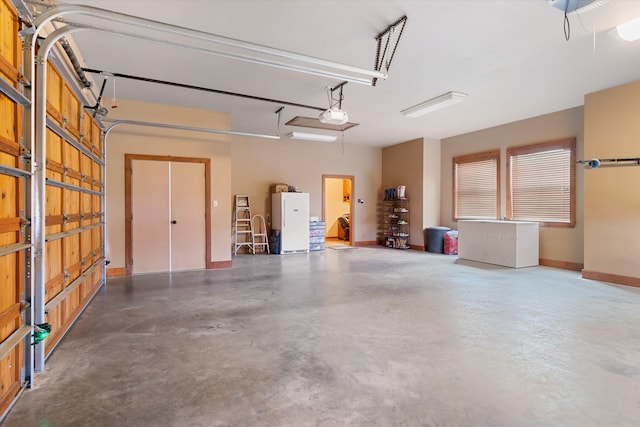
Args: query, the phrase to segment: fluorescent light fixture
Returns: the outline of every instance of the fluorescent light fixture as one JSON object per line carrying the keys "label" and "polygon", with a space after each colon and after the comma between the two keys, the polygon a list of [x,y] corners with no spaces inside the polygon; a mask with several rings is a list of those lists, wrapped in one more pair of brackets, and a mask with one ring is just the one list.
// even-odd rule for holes
{"label": "fluorescent light fixture", "polygon": [[626,41],[632,42],[640,39],[640,17],[633,20],[617,26],[617,32],[619,37]]}
{"label": "fluorescent light fixture", "polygon": [[402,114],[411,118],[415,118],[420,116],[446,107],[463,101],[469,96],[466,94],[452,91],[426,101],[401,111]]}
{"label": "fluorescent light fixture", "polygon": [[292,139],[307,140],[311,141],[324,142],[334,142],[337,140],[337,136],[320,134],[308,133],[294,131],[287,134]]}

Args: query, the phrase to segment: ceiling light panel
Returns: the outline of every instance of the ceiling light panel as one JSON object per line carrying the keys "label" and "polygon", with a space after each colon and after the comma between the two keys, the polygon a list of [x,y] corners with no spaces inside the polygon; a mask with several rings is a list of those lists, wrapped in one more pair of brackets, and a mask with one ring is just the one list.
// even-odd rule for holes
{"label": "ceiling light panel", "polygon": [[465,100],[468,96],[467,94],[452,91],[416,105],[401,111],[402,114],[411,118],[415,118],[434,111],[456,104]]}
{"label": "ceiling light panel", "polygon": [[292,139],[304,140],[320,142],[334,142],[337,140],[337,136],[320,134],[308,133],[294,131],[287,134]]}

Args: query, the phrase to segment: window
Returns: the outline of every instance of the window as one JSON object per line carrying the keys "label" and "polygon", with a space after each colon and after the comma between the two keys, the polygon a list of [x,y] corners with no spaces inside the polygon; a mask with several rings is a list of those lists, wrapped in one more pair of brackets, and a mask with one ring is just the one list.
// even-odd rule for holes
{"label": "window", "polygon": [[454,219],[494,219],[499,218],[500,207],[499,190],[499,166],[500,154],[499,150],[473,154],[453,158],[453,185],[454,207]]}
{"label": "window", "polygon": [[575,226],[575,138],[519,147],[512,147],[507,150],[507,218],[515,220],[539,221],[541,225],[556,226]]}

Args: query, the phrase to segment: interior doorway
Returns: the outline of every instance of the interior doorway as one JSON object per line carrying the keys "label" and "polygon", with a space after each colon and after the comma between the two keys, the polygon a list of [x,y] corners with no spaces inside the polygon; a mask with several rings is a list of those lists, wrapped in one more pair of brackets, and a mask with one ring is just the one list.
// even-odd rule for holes
{"label": "interior doorway", "polygon": [[134,274],[201,269],[206,268],[210,252],[210,210],[209,159],[186,158],[163,156],[129,155],[125,155],[125,253],[127,274]]}
{"label": "interior doorway", "polygon": [[325,222],[325,237],[327,245],[338,244],[353,245],[354,239],[355,222],[353,204],[353,197],[355,185],[354,176],[348,175],[323,175],[322,178],[323,221]]}

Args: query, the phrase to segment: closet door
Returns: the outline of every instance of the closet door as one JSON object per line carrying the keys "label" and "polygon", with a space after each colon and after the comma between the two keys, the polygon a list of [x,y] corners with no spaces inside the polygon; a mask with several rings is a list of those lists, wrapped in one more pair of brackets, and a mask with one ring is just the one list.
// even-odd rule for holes
{"label": "closet door", "polygon": [[133,160],[132,165],[131,195],[132,201],[132,239],[133,273],[135,274],[170,271],[170,162],[160,161]]}
{"label": "closet door", "polygon": [[133,274],[179,271],[205,268],[205,168],[204,163],[176,162],[156,160],[133,160],[131,182]]}
{"label": "closet door", "polygon": [[203,163],[172,162],[170,166],[171,170],[171,271],[205,269],[205,168]]}

